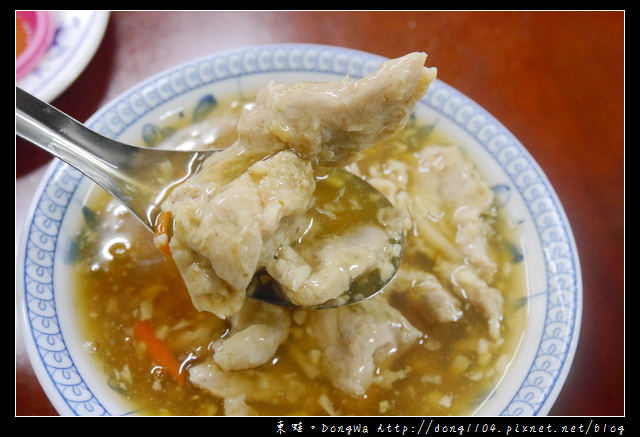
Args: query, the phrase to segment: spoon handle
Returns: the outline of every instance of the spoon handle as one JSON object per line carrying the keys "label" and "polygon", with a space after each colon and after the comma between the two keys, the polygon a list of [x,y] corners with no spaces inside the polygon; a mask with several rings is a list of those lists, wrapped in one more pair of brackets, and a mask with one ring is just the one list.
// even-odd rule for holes
{"label": "spoon handle", "polygon": [[[178,183],[187,175],[192,174],[203,160],[214,151],[191,152],[142,148],[118,142],[97,133],[50,105],[42,101],[16,86],[16,133],[20,136],[76,168],[126,205],[149,229],[153,229],[161,201],[173,184]],[[150,169],[162,162],[171,162],[175,177],[162,182],[150,175]]]}
{"label": "spoon handle", "polygon": [[76,168],[117,197],[122,197],[121,182],[126,182],[121,169],[127,166],[134,158],[137,148],[120,143],[103,136],[89,129],[66,114],[17,87],[16,88],[16,133],[20,136]]}

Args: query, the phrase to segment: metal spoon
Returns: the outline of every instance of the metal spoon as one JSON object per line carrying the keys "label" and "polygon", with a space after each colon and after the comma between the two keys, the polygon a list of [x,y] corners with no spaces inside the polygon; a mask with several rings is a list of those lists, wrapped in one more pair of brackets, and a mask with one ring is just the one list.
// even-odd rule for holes
{"label": "metal spoon", "polygon": [[[154,230],[156,219],[160,211],[159,206],[171,187],[179,183],[186,177],[195,172],[201,163],[215,151],[203,151],[189,152],[136,147],[118,142],[97,133],[55,108],[21,89],[16,86],[16,133],[20,136],[66,162],[83,173],[119,200],[150,230]],[[168,160],[174,165],[175,175],[167,181],[141,176],[150,169]]]}
{"label": "metal spoon", "polygon": [[[20,136],[66,162],[83,173],[123,203],[149,230],[153,233],[162,202],[171,189],[196,172],[204,160],[216,150],[184,151],[137,147],[115,141],[93,131],[59,110],[16,87],[16,133]],[[384,288],[391,278],[380,280],[378,272],[374,271],[358,278],[347,292],[345,298],[333,300],[313,308],[331,308],[364,300],[376,294]],[[294,306],[278,289],[278,284],[266,277],[264,272],[258,272],[246,295],[269,303],[286,306]],[[375,198],[379,205],[391,207],[391,203],[380,192],[364,181],[346,170],[335,169],[333,173],[347,181],[350,177],[363,191],[363,198]],[[173,176],[160,178],[150,176],[151,171],[167,161],[172,163]],[[399,266],[400,257],[395,257],[393,263],[396,272]],[[395,241],[395,245],[404,241]]]}

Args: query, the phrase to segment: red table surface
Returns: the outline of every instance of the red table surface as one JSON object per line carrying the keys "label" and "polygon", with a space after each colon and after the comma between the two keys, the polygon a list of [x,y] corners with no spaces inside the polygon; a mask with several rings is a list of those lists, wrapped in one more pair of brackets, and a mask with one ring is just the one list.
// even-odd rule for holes
{"label": "red table surface", "polygon": [[[258,44],[290,42],[320,43],[358,49],[393,58],[414,51],[426,51],[429,55],[426,65],[438,67],[438,77],[479,103],[503,123],[525,146],[545,172],[563,204],[574,233],[581,261],[584,300],[580,339],[569,376],[549,414],[565,416],[624,416],[624,35],[624,11],[586,12],[309,12],[305,11],[241,12],[221,11],[201,12],[120,12],[112,12],[102,43],[82,75],[51,103],[82,122],[117,95],[144,79],[174,65],[218,51]],[[37,185],[51,156],[18,138],[16,142],[16,243]],[[26,356],[21,329],[16,321],[16,416],[57,415],[41,388]]]}

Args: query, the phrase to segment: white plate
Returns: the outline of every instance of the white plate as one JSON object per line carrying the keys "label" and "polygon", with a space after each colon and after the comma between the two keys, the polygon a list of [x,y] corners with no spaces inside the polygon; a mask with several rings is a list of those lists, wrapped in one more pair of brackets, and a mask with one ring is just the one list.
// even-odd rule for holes
{"label": "white plate", "polygon": [[[544,174],[523,146],[492,116],[471,100],[440,81],[435,81],[415,110],[420,117],[437,123],[472,155],[512,219],[519,223],[527,279],[529,323],[514,360],[490,397],[476,413],[480,415],[544,415],[549,411],[565,380],[576,348],[581,317],[582,293],[578,256],[569,224],[557,196]],[[24,328],[27,351],[41,383],[57,410],[63,415],[119,415],[128,413],[128,406],[111,390],[83,349],[69,270],[65,255],[82,221],[81,208],[93,183],[61,161],[53,161],[34,200],[23,234],[17,261],[19,312]],[[180,65],[151,78],[128,91],[98,112],[86,123],[94,130],[125,142],[142,144],[144,135],[171,109],[193,110],[206,95],[222,96],[254,89],[268,81],[330,80],[348,75],[355,79],[373,71],[385,59],[376,55],[330,46],[289,44],[256,47],[215,54]]]}
{"label": "white plate", "polygon": [[53,43],[35,69],[19,81],[16,85],[45,101],[51,101],[64,91],[81,73],[94,55],[102,39],[108,22],[109,12],[103,11],[53,11],[53,18],[55,30]]}

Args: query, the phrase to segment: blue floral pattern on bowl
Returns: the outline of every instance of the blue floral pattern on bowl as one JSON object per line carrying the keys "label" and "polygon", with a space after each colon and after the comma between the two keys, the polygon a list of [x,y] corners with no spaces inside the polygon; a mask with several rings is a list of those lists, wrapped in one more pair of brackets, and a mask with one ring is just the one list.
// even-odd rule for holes
{"label": "blue floral pattern on bowl", "polygon": [[[491,182],[498,199],[506,208],[514,204],[516,220],[523,225],[530,243],[522,255],[531,265],[528,302],[530,320],[520,360],[490,396],[488,410],[481,410],[480,414],[524,416],[546,414],[558,393],[569,369],[577,343],[581,314],[581,279],[577,252],[569,224],[558,199],[545,175],[518,140],[481,107],[438,79],[416,108],[438,123],[446,123],[470,141],[492,168],[499,169]],[[59,315],[61,298],[68,290],[60,287],[56,274],[57,254],[66,243],[60,236],[66,220],[73,222],[83,198],[78,192],[82,184],[91,184],[76,170],[56,160],[51,166],[41,186],[26,225],[18,260],[20,267],[18,271],[20,312],[25,326],[27,348],[42,385],[61,415],[100,415],[127,414],[127,410],[108,407],[85,366],[76,362],[78,354],[72,353],[70,335]],[[155,76],[135,87],[94,115],[87,124],[99,133],[124,141],[144,143],[154,142],[156,134],[153,113],[186,97],[198,117],[215,106],[218,89],[228,93],[242,93],[269,79],[286,81],[349,76],[357,78],[374,71],[385,58],[363,52],[330,46],[288,44],[256,47],[211,55],[176,67]]]}

